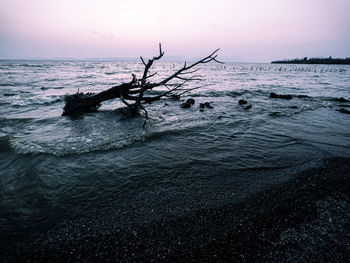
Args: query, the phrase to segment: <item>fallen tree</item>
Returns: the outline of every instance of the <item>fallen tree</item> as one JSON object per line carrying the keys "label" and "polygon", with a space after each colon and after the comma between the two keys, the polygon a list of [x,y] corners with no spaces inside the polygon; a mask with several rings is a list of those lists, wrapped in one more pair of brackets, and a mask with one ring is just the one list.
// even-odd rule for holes
{"label": "fallen tree", "polygon": [[[65,104],[62,115],[65,116],[70,116],[89,112],[96,111],[102,102],[108,100],[118,98],[127,106],[127,112],[130,117],[139,114],[140,109],[144,111],[147,119],[147,112],[143,105],[143,104],[159,100],[164,97],[178,98],[182,95],[190,91],[203,87],[204,86],[188,87],[188,83],[204,80],[204,77],[196,74],[199,70],[197,66],[208,63],[212,61],[219,63],[223,63],[216,59],[219,49],[216,50],[209,55],[189,65],[185,62],[182,67],[163,79],[157,82],[152,82],[152,79],[158,72],[151,73],[150,70],[154,62],[161,59],[165,53],[162,50],[161,44],[159,44],[159,55],[155,56],[146,63],[144,59],[141,56],[140,58],[144,66],[144,70],[141,78],[137,78],[136,74],[132,74],[132,80],[127,83],[123,83],[101,92],[97,94],[79,92],[75,94],[65,96]],[[167,89],[156,96],[147,95],[147,92],[160,87],[164,87]]]}

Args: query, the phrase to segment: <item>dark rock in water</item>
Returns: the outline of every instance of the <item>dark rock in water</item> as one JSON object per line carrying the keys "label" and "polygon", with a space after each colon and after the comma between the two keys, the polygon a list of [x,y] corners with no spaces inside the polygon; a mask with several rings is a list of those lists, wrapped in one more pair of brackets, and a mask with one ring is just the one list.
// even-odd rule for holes
{"label": "dark rock in water", "polygon": [[192,105],[186,102],[184,103],[183,103],[179,106],[182,108],[190,108],[191,106]]}
{"label": "dark rock in water", "polygon": [[173,94],[169,97],[174,100],[179,100],[180,99],[180,95],[177,95]]}
{"label": "dark rock in water", "polygon": [[288,100],[293,98],[292,95],[288,94],[286,95],[281,95],[280,97],[284,99],[287,99]]}
{"label": "dark rock in water", "polygon": [[290,106],[291,109],[297,109],[299,107],[295,106]]}
{"label": "dark rock in water", "polygon": [[348,102],[350,101],[342,97],[340,98],[335,98],[332,100],[339,102],[344,102],[342,103]]}
{"label": "dark rock in water", "polygon": [[288,94],[284,95],[277,94],[272,92],[270,94],[270,98],[277,98],[289,100],[292,99],[292,95]]}
{"label": "dark rock in water", "polygon": [[342,113],[349,114],[350,114],[350,111],[346,109],[340,108],[342,109],[336,110]]}
{"label": "dark rock in water", "polygon": [[199,105],[201,111],[203,111],[205,107],[206,108],[213,109],[214,107],[208,102],[204,102],[206,103],[200,103],[200,107]]}
{"label": "dark rock in water", "polygon": [[281,113],[277,111],[276,112],[272,112],[268,114],[270,115],[268,116],[277,117],[281,116]]}
{"label": "dark rock in water", "polygon": [[186,103],[194,105],[195,104],[195,100],[192,98],[189,99],[188,100],[187,98]]}
{"label": "dark rock in water", "polygon": [[252,108],[252,105],[250,104],[248,105],[245,107],[244,106],[244,110],[248,110]]}
{"label": "dark rock in water", "polygon": [[[242,99],[238,101],[239,105],[246,105],[248,102],[246,100]],[[245,109],[243,110],[249,110],[252,106],[253,105],[249,104],[243,108]]]}
{"label": "dark rock in water", "polygon": [[210,109],[211,109],[215,108],[208,102],[206,102],[204,103],[205,107],[206,107]]}
{"label": "dark rock in water", "polygon": [[206,102],[205,105],[207,108],[211,109],[215,108],[208,102]]}
{"label": "dark rock in water", "polygon": [[275,93],[271,92],[269,96],[271,98],[276,98],[279,96]]}

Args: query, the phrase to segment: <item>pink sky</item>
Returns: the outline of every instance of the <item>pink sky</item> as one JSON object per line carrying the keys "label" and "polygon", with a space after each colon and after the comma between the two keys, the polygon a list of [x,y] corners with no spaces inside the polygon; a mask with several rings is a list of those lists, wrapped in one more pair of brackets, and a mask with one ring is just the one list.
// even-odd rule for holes
{"label": "pink sky", "polygon": [[217,48],[221,48],[220,56],[234,56],[250,61],[269,61],[273,59],[301,57],[305,56],[342,57],[350,57],[350,0],[218,0],[214,1],[198,0],[180,0],[174,1],[156,0],[0,0],[0,58],[46,58],[69,57],[76,58],[99,57],[126,57],[151,56],[157,52],[158,43],[161,42],[167,55],[202,56]]}

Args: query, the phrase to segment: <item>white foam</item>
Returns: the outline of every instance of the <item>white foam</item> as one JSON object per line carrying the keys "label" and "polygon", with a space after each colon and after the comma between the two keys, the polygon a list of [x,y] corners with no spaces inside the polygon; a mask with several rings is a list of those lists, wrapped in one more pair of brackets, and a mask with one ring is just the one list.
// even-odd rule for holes
{"label": "white foam", "polygon": [[112,149],[121,149],[139,141],[144,141],[147,136],[143,133],[137,134],[114,137],[109,137],[105,138],[101,137],[91,138],[81,137],[74,140],[63,140],[66,138],[62,138],[62,140],[50,141],[38,140],[34,140],[30,138],[22,137],[15,137],[10,140],[10,147],[18,154],[26,155],[29,154],[37,155],[38,154],[48,154],[56,156],[61,156],[86,153],[96,151],[104,151]]}

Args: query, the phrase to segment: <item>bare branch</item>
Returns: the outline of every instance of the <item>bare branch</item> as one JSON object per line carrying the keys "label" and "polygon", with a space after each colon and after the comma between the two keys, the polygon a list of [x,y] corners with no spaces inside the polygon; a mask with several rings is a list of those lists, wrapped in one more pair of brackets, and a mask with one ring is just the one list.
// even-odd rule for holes
{"label": "bare branch", "polygon": [[121,101],[127,106],[129,107],[131,105],[124,99],[124,95],[122,93],[120,96]]}
{"label": "bare branch", "polygon": [[150,74],[150,75],[146,77],[146,79],[150,78],[156,75],[158,73],[156,72],[152,74]]}
{"label": "bare branch", "polygon": [[175,78],[183,80],[199,81],[205,80],[204,79],[204,77],[200,75],[195,75],[193,76],[189,77],[191,78],[186,78],[178,76],[175,77]]}
{"label": "bare branch", "polygon": [[216,53],[220,50],[218,49],[217,49],[208,56],[188,66],[187,67],[186,61],[184,65],[184,66],[170,76],[166,78],[160,82],[154,85],[159,86],[164,85],[173,79],[181,74],[186,74],[187,71],[200,64],[204,64],[208,63],[212,61],[216,61],[217,54]]}
{"label": "bare branch", "polygon": [[147,66],[143,58],[142,57],[141,55],[140,58],[142,62],[144,65],[145,66]]}
{"label": "bare branch", "polygon": [[144,85],[147,78],[147,75],[149,70],[153,64],[153,62],[160,59],[164,54],[164,53],[161,48],[161,43],[159,43],[159,54],[158,56],[154,56],[152,59],[148,60],[148,61],[147,65],[142,58],[141,56],[141,59],[142,61],[145,66],[144,72],[142,77],[141,80],[142,85]]}
{"label": "bare branch", "polygon": [[212,60],[220,64],[225,64],[225,63],[220,61],[216,59],[216,57]]}

